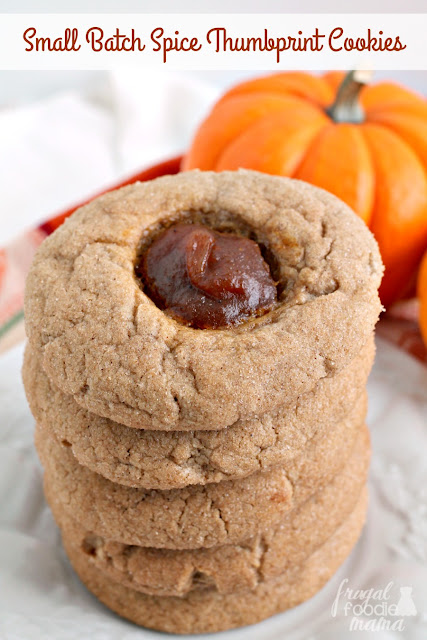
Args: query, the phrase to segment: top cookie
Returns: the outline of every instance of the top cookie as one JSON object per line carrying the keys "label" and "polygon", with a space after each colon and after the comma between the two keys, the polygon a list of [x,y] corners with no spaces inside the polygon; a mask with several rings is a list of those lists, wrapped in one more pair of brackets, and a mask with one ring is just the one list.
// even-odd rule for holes
{"label": "top cookie", "polygon": [[[131,427],[162,430],[219,429],[244,419],[270,412],[314,388],[319,380],[344,368],[367,341],[381,308],[377,292],[382,273],[382,264],[376,242],[364,223],[342,202],[330,194],[299,181],[247,171],[217,173],[193,171],[138,184],[108,193],[80,209],[40,247],[28,276],[25,307],[27,333],[31,344],[43,353],[43,367],[54,384],[92,412]],[[264,251],[278,286],[278,305],[266,314],[237,326],[213,330],[192,329],[167,315],[145,294],[134,269],[142,250],[161,229],[181,220],[205,224],[220,231],[233,231],[256,240]]]}

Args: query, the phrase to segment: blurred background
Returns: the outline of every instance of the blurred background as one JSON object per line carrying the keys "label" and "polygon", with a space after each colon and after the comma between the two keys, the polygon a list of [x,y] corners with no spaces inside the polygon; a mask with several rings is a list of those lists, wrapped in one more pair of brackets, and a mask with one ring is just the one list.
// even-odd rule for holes
{"label": "blurred background", "polygon": [[[69,91],[74,90],[87,92],[93,95],[103,90],[109,82],[109,72],[97,71],[0,71],[0,104],[2,108],[16,106],[45,98],[59,91]],[[240,80],[253,76],[252,72],[231,70],[227,72],[219,71],[199,71],[185,72],[196,80],[208,83],[220,89],[225,89]],[[386,78],[395,80],[425,94],[427,90],[427,70],[425,71],[384,71],[375,73],[375,80]]]}
{"label": "blurred background", "polygon": [[[0,247],[25,228],[34,225],[65,207],[90,195],[145,166],[186,150],[198,124],[224,89],[254,74],[230,70],[226,72],[196,71],[177,74],[128,71],[119,75],[109,71],[0,71],[0,169],[3,178],[0,193],[3,202],[0,231]],[[344,3],[340,0],[271,0],[207,0],[202,3],[197,0],[105,0],[7,0],[0,0],[1,13],[206,13],[417,13],[426,11],[426,0],[350,0]],[[427,94],[427,72],[400,71],[375,73],[374,81],[384,78],[393,79],[423,94]]]}
{"label": "blurred background", "polygon": [[[99,71],[0,71],[0,169],[3,175],[1,194],[3,204],[1,216],[0,245],[4,245],[25,227],[38,223],[58,210],[84,198],[115,181],[152,163],[183,152],[188,146],[197,126],[221,93],[236,82],[255,75],[244,71],[213,72],[195,71],[180,73],[129,70],[120,72]],[[399,82],[425,95],[427,91],[427,71],[375,72],[374,80],[389,79]],[[13,217],[7,213],[13,209]]]}

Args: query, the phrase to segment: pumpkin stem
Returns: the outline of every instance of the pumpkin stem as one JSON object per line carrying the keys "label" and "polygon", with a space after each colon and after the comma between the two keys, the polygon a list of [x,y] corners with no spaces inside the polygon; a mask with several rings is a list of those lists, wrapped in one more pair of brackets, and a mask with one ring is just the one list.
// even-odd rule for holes
{"label": "pumpkin stem", "polygon": [[338,89],[336,98],[332,105],[327,108],[326,112],[335,123],[362,123],[365,118],[365,114],[359,102],[360,91],[370,80],[372,73],[366,70],[354,70],[347,73]]}

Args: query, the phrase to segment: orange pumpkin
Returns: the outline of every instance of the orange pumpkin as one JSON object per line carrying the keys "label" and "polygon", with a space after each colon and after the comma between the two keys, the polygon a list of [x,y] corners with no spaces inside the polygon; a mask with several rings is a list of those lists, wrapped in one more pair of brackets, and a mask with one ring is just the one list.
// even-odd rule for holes
{"label": "orange pumpkin", "polygon": [[427,252],[426,252],[422,261],[421,264],[418,276],[417,289],[417,294],[420,302],[419,319],[419,323],[422,336],[425,344],[427,345]]}
{"label": "orange pumpkin", "polygon": [[222,97],[200,127],[182,164],[182,169],[233,170],[241,167],[302,179],[332,192],[349,204],[371,228],[379,243],[386,270],[380,293],[384,304],[388,305],[403,294],[413,276],[427,243],[427,105],[423,98],[396,84],[384,82],[367,86],[363,72],[339,73],[334,71],[318,77],[298,71],[262,77],[245,82],[233,88]]}

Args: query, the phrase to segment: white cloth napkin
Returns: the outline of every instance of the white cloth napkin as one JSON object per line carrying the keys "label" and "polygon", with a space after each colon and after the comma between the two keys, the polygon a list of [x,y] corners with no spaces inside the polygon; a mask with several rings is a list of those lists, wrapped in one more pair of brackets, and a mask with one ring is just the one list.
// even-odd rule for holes
{"label": "white cloth napkin", "polygon": [[120,179],[149,165],[181,153],[186,149],[198,124],[218,95],[219,89],[183,74],[133,71],[108,74],[102,87],[88,93],[66,92],[30,106],[0,110],[0,221],[0,247],[6,245],[16,234],[110,185]]}
{"label": "white cloth napkin", "polygon": [[[342,640],[374,637],[378,640],[425,640],[427,632],[427,370],[409,356],[379,339],[377,359],[369,384],[370,406],[369,417],[374,449],[371,477],[371,500],[367,527],[354,553],[333,579],[313,600],[257,626],[219,635],[223,640]],[[123,175],[184,150],[194,127],[217,94],[216,90],[182,75],[131,73],[111,76],[100,95],[63,94],[31,107],[0,112],[0,162],[2,203],[0,245],[25,227],[90,194]],[[43,498],[41,469],[33,448],[33,420],[29,412],[20,379],[22,345],[0,358],[0,640],[131,640],[167,637],[150,631],[140,629],[116,617],[87,592],[69,566],[60,545],[58,532]],[[404,629],[350,630],[352,617],[345,605],[361,602],[352,597],[340,596],[335,617],[330,611],[342,580],[348,578],[349,589],[376,589],[377,603],[398,605],[398,615],[387,615],[388,623],[402,621]],[[358,623],[380,623],[380,615],[365,606],[356,617]]]}

